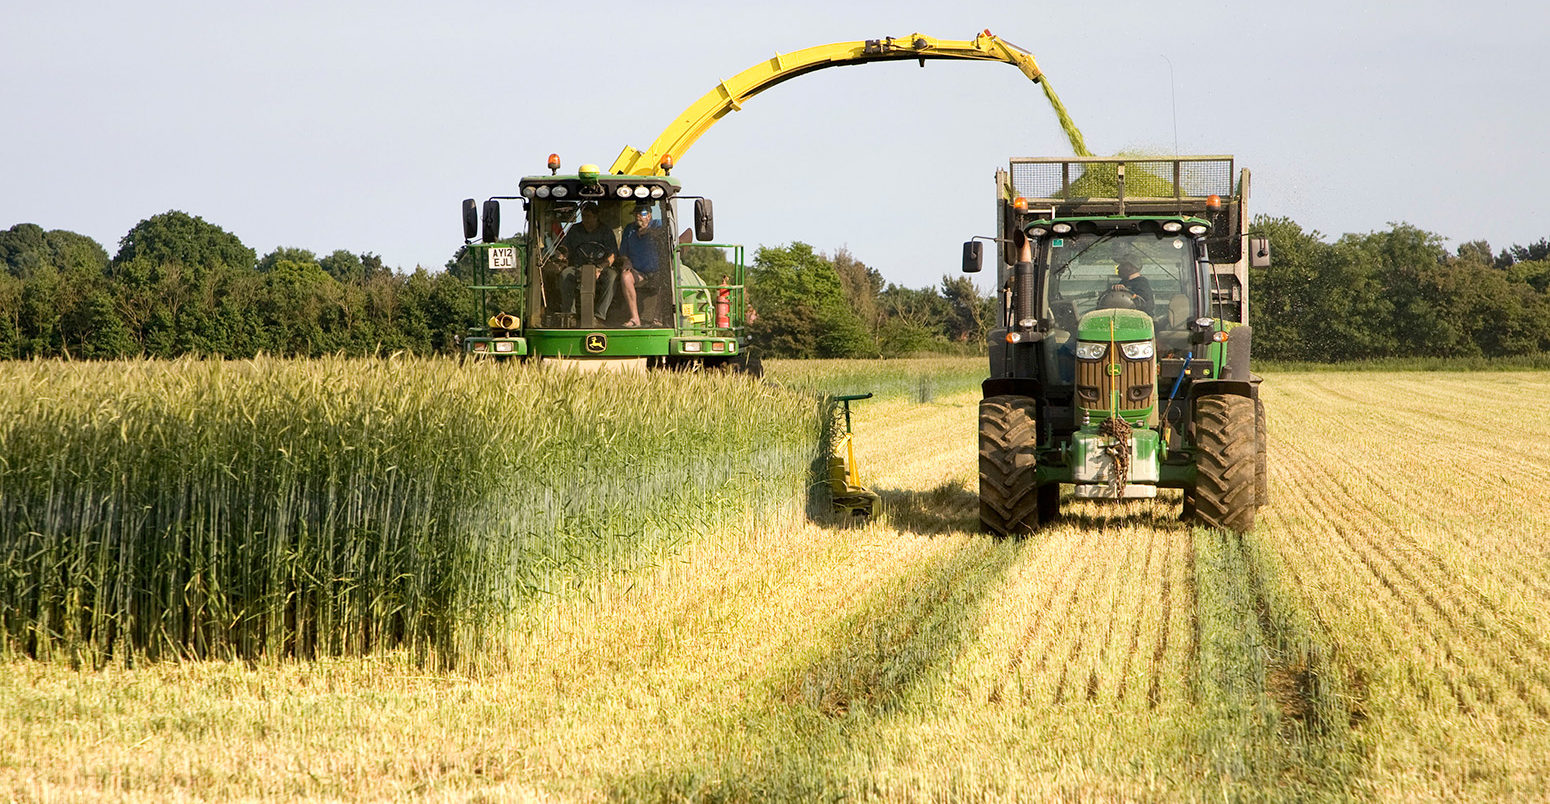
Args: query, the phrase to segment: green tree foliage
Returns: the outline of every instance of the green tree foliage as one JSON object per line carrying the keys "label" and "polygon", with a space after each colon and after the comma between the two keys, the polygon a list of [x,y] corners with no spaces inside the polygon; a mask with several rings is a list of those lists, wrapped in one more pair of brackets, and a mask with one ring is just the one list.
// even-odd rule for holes
{"label": "green tree foliage", "polygon": [[732,266],[724,249],[690,243],[680,248],[680,258],[686,266],[708,281],[714,281],[724,274],[730,275]]}
{"label": "green tree foliage", "polygon": [[114,257],[114,266],[139,258],[155,265],[175,263],[190,267],[253,267],[256,253],[244,245],[237,237],[196,216],[174,210],[141,221],[120,241],[118,254]]}
{"label": "green tree foliage", "polygon": [[0,261],[11,275],[25,279],[44,266],[50,266],[59,271],[103,274],[108,264],[108,258],[104,249],[92,239],[76,233],[62,230],[45,231],[35,224],[18,224],[0,234]]}
{"label": "green tree foliage", "polygon": [[[1440,236],[1403,223],[1393,223],[1388,231],[1346,235],[1329,244],[1317,231],[1306,232],[1289,219],[1260,217],[1255,225],[1272,239],[1272,267],[1251,271],[1250,319],[1255,328],[1256,353],[1271,358],[1327,362],[1393,356],[1490,357],[1524,354],[1550,348],[1550,301],[1545,292],[1550,274],[1539,261],[1514,262],[1505,272],[1485,241],[1469,241],[1449,255]],[[1532,249],[1516,246],[1506,254],[1531,255]]]}
{"label": "green tree foliage", "polygon": [[856,313],[863,325],[874,334],[881,323],[878,297],[885,284],[881,274],[854,257],[847,249],[841,248],[835,254],[832,261],[847,302]]}
{"label": "green tree foliage", "polygon": [[1550,258],[1550,239],[1541,238],[1540,240],[1527,246],[1514,245],[1504,253],[1509,256],[1512,263],[1543,261]]}
{"label": "green tree foliage", "polygon": [[876,356],[876,341],[856,310],[852,307],[834,263],[805,243],[795,242],[782,248],[761,247],[749,272],[750,296],[759,318],[750,326],[757,341],[773,355],[791,357],[853,357]]}
{"label": "green tree foliage", "polygon": [[944,275],[941,285],[942,295],[948,306],[947,335],[951,340],[961,343],[983,343],[996,320],[993,299],[982,296],[969,277]]}
{"label": "green tree foliage", "polygon": [[280,247],[259,259],[233,235],[199,218],[173,211],[140,222],[122,241],[119,253],[110,261],[104,249],[92,239],[68,231],[46,232],[34,224],[19,224],[0,234],[0,359],[67,355],[74,358],[198,355],[248,357],[262,353],[282,355],[371,354],[386,350],[424,353],[455,350],[455,337],[474,323],[473,298],[462,282],[447,274],[398,274],[384,267],[379,256],[337,250],[320,259],[310,250]]}
{"label": "green tree foliage", "polygon": [[256,267],[259,272],[265,274],[272,273],[277,267],[280,262],[285,261],[298,264],[308,264],[317,263],[316,255],[310,250],[292,247],[279,247],[264,256],[257,261]]}

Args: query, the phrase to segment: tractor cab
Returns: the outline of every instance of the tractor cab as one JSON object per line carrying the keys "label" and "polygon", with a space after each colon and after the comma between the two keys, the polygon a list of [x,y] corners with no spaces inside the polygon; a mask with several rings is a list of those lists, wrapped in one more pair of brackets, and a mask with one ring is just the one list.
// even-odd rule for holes
{"label": "tractor cab", "polygon": [[[663,326],[672,319],[669,308],[672,302],[676,212],[672,203],[664,199],[629,199],[607,198],[595,201],[557,200],[551,197],[530,201],[528,219],[536,282],[529,306],[534,324],[545,328],[580,329]],[[703,284],[696,275],[692,284]]]}
{"label": "tractor cab", "polygon": [[[1193,218],[1061,222],[1064,233],[1055,233],[1051,221],[1034,221],[1027,230],[1034,247],[1035,270],[1048,272],[1045,318],[1049,321],[1049,338],[1070,348],[1056,351],[1068,357],[1074,353],[1076,336],[1085,317],[1094,312],[1120,309],[1138,311],[1151,320],[1159,357],[1183,356],[1189,349],[1190,323],[1205,314],[1205,298],[1201,291],[1210,280],[1204,237],[1189,234],[1185,227],[1207,230],[1210,225]],[[1071,365],[1061,365],[1058,375],[1070,378]]]}

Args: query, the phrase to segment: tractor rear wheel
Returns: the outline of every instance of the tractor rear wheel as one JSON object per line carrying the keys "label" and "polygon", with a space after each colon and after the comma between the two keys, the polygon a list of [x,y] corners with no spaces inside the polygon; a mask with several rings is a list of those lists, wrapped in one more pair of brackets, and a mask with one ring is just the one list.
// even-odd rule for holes
{"label": "tractor rear wheel", "polygon": [[1267,428],[1265,409],[1263,401],[1256,396],[1254,401],[1256,434],[1256,488],[1256,508],[1264,506],[1268,501]]}
{"label": "tractor rear wheel", "polygon": [[1196,483],[1193,496],[1195,520],[1198,524],[1242,533],[1252,529],[1255,515],[1256,451],[1254,401],[1247,397],[1222,394],[1210,394],[1199,398],[1195,407],[1194,427],[1196,442]]}
{"label": "tractor rear wheel", "polygon": [[1045,486],[1053,489],[1053,505],[1045,496],[1051,494],[1036,486],[1036,448],[1035,401],[1028,397],[1005,395],[985,398],[980,403],[979,432],[980,518],[984,531],[1004,536],[1026,534],[1036,529],[1046,508],[1058,509],[1058,483]]}

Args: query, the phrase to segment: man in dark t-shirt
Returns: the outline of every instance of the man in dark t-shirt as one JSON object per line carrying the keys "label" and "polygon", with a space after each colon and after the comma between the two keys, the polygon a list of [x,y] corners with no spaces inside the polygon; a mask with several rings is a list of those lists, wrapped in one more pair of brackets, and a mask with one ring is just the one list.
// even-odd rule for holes
{"label": "man in dark t-shirt", "polygon": [[1128,293],[1136,309],[1140,310],[1150,315],[1154,309],[1154,295],[1148,279],[1141,274],[1139,263],[1134,257],[1124,256],[1119,259],[1117,267],[1118,281],[1112,285],[1112,289]]}
{"label": "man in dark t-shirt", "polygon": [[576,308],[582,271],[592,271],[597,280],[596,318],[604,318],[611,302],[613,285],[617,270],[614,266],[617,254],[617,239],[612,228],[602,225],[595,203],[588,203],[581,206],[581,223],[571,226],[559,244],[559,249],[564,252],[568,265],[561,274],[562,303],[564,312],[572,312]]}

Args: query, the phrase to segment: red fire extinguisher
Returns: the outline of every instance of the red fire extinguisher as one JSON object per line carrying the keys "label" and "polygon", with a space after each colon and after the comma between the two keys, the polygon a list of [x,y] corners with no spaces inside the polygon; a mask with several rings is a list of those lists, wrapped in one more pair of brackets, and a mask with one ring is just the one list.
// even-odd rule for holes
{"label": "red fire extinguisher", "polygon": [[730,288],[726,286],[729,281],[729,277],[723,275],[722,280],[723,286],[717,290],[715,307],[716,313],[716,327],[724,329],[730,328]]}

